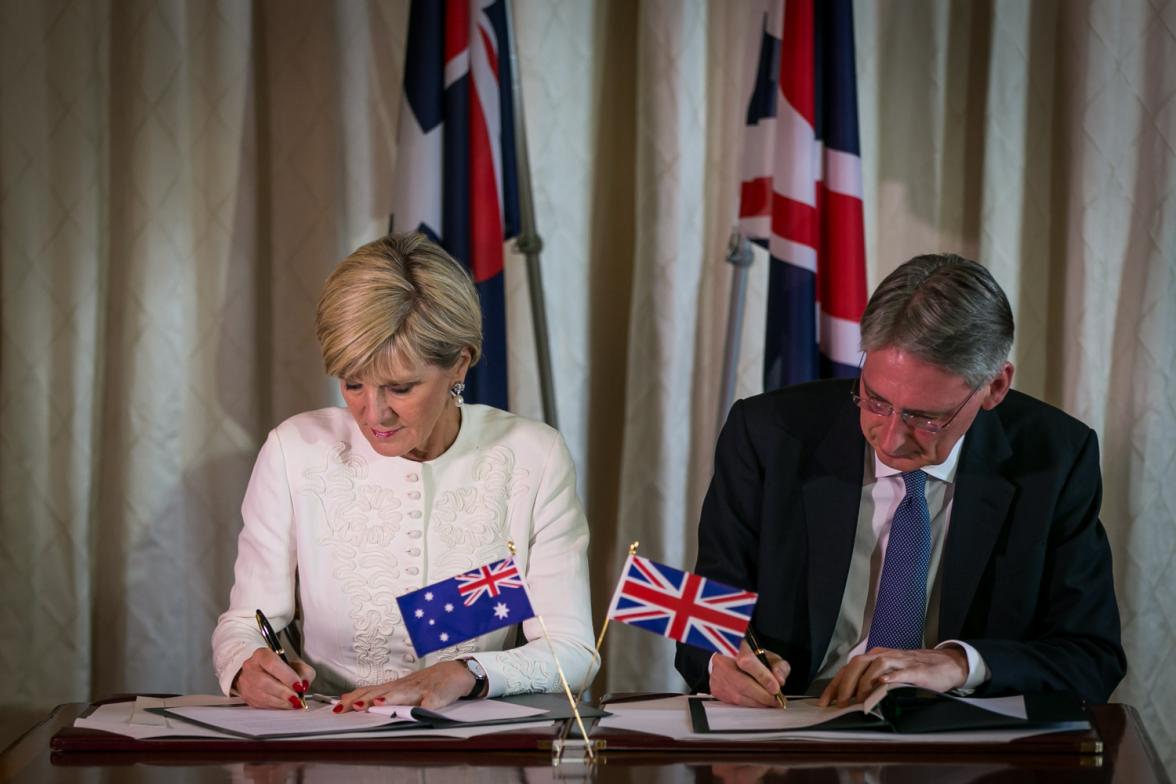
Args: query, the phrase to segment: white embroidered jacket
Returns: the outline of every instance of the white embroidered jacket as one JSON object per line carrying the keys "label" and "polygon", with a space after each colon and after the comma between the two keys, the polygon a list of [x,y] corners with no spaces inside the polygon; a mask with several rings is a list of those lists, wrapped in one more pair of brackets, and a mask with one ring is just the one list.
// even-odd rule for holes
{"label": "white embroidered jacket", "polygon": [[537,619],[521,624],[527,644],[503,651],[515,627],[503,629],[417,659],[395,602],[395,597],[508,555],[507,540],[514,540],[535,609],[542,616],[571,688],[577,688],[592,664],[593,637],[586,555],[589,533],[576,491],[574,467],[562,437],[551,428],[484,405],[465,405],[458,437],[445,454],[425,463],[376,454],[345,408],[328,408],[296,415],[274,428],[260,452],[242,506],[243,520],[229,609],[220,617],[212,638],[215,672],[226,695],[246,658],[263,643],[253,616],[260,607],[279,630],[293,618],[296,589],[302,613],[303,659],[316,668],[315,692],[334,693],[390,681],[439,661],[473,654],[489,673],[489,696],[560,689],[557,670]]}

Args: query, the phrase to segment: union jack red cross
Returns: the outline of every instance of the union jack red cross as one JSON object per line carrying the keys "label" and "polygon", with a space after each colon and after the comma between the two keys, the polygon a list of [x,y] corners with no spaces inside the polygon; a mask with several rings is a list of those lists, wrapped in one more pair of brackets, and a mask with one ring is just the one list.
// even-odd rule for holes
{"label": "union jack red cross", "polygon": [[512,556],[504,560],[486,565],[467,573],[456,576],[459,595],[465,596],[464,606],[471,606],[483,596],[498,597],[504,588],[524,588],[522,578]]}
{"label": "union jack red cross", "polygon": [[734,656],[749,624],[757,597],[756,593],[735,588],[637,556],[630,556],[614,598],[608,617],[621,622],[634,625],[678,641]]}

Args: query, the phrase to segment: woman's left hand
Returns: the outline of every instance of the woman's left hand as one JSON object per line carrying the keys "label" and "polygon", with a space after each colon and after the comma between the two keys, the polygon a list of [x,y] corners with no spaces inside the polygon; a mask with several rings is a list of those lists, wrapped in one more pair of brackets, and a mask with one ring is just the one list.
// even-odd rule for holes
{"label": "woman's left hand", "polygon": [[455,661],[448,661],[438,663],[394,681],[374,686],[363,687],[342,695],[338,704],[332,709],[336,712],[351,710],[365,710],[370,707],[381,705],[418,705],[425,708],[441,708],[468,694],[475,684],[475,678],[464,663]]}

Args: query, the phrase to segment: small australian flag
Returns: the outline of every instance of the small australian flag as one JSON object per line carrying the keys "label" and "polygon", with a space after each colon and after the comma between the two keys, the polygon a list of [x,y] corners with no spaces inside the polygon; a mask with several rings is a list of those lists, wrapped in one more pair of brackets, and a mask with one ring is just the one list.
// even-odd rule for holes
{"label": "small australian flag", "polygon": [[415,651],[419,657],[530,618],[535,615],[521,574],[512,556],[397,597],[397,602]]}

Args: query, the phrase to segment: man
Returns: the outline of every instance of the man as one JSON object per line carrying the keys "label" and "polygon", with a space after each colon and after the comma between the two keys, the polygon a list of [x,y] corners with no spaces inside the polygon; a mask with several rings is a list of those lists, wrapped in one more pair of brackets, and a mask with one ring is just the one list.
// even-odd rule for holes
{"label": "man", "polygon": [[770,662],[766,668],[745,644],[736,658],[679,646],[676,665],[692,688],[735,704],[772,706],[775,693],[821,689],[821,704],[851,705],[884,683],[909,683],[937,691],[990,695],[1064,690],[1103,703],[1126,672],[1108,543],[1099,516],[1101,485],[1096,434],[1059,410],[1011,389],[1013,318],[1005,294],[983,266],[951,254],[913,257],[886,278],[871,298],[861,321],[863,360],[860,379],[813,382],[736,402],[717,444],[714,476],[704,503],[699,530],[697,573],[760,593],[752,624]]}

